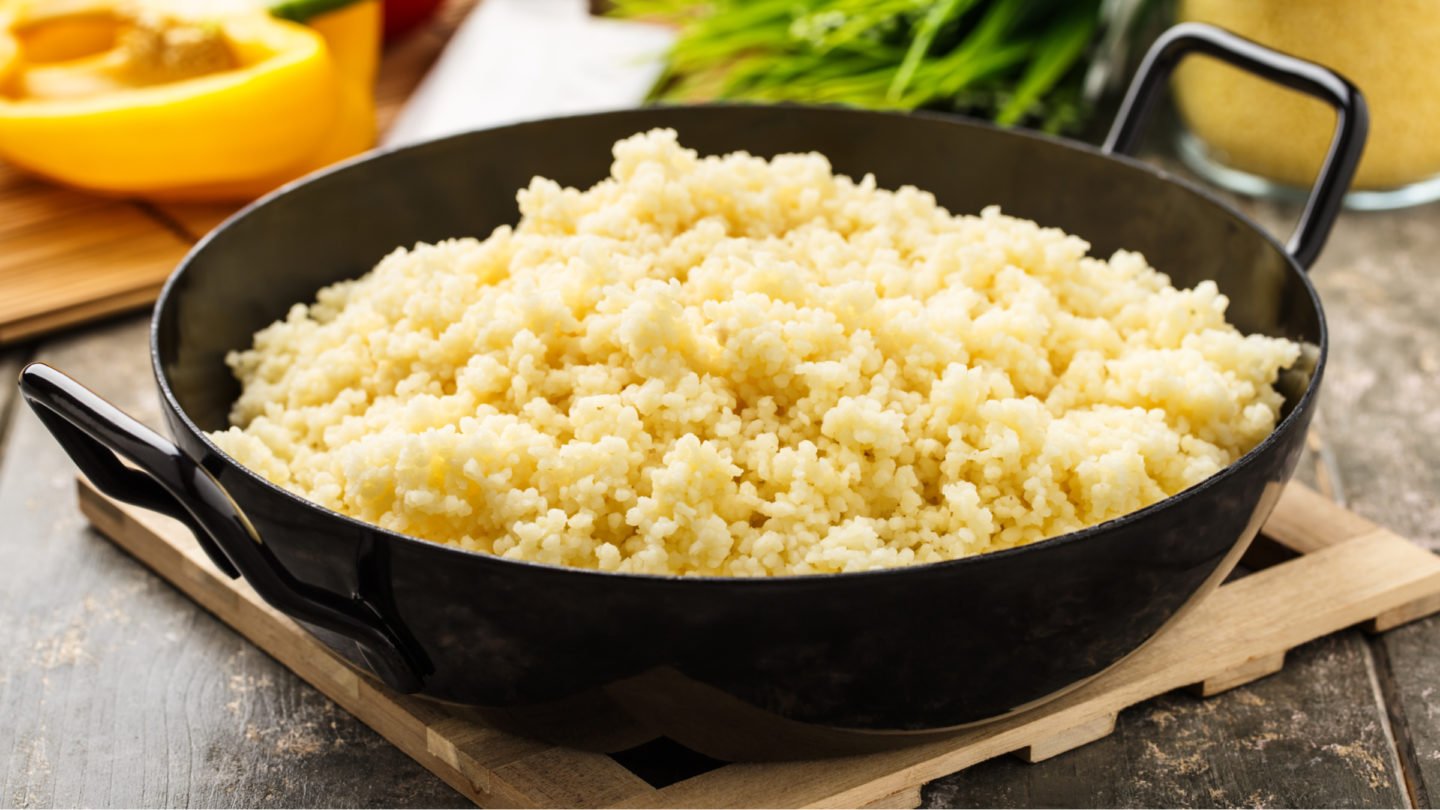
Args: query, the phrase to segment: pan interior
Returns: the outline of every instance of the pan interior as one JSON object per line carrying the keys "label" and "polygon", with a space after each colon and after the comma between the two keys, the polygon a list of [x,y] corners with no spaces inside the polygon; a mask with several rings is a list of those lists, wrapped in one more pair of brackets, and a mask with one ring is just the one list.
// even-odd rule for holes
{"label": "pan interior", "polygon": [[[1321,316],[1303,279],[1277,246],[1240,216],[1187,187],[1158,174],[1081,148],[953,119],[797,107],[693,107],[647,109],[544,121],[456,136],[369,159],[304,183],[249,210],[216,233],[187,259],[159,305],[155,343],[160,369],[184,412],[203,430],[222,429],[239,387],[222,361],[227,351],[250,346],[252,335],[330,283],[361,275],[396,247],[460,236],[480,236],[518,219],[515,194],[537,174],[569,186],[587,187],[608,174],[611,143],[654,126],[675,128],[682,143],[705,154],[745,151],[766,157],[785,152],[817,151],[827,156],[837,172],[857,177],[871,172],[883,188],[913,185],[931,192],[953,213],[973,213],[988,205],[1088,239],[1094,254],[1107,256],[1118,248],[1137,250],[1182,288],[1212,278],[1231,301],[1229,318],[1241,329],[1319,345]],[[1280,384],[1290,410],[1310,384],[1314,352]]]}

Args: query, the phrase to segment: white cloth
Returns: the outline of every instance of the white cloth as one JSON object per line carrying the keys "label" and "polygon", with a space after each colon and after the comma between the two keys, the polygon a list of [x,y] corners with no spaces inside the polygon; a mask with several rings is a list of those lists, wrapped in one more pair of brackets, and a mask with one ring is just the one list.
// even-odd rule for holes
{"label": "white cloth", "polygon": [[397,146],[464,131],[553,116],[637,106],[660,73],[663,53],[673,40],[674,32],[663,26],[592,17],[584,0],[483,0],[463,23],[395,121],[384,141],[386,146]]}

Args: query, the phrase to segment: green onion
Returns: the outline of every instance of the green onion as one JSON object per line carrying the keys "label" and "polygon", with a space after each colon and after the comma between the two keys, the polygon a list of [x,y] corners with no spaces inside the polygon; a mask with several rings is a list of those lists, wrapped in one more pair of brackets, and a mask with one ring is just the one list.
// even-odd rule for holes
{"label": "green onion", "polygon": [[996,114],[995,121],[1002,125],[1012,125],[1019,122],[1042,97],[1051,90],[1082,56],[1096,29],[1097,17],[1095,11],[1079,4],[1072,13],[1054,25],[1037,45],[1035,58],[1031,60],[1012,97]]}
{"label": "green onion", "polygon": [[921,23],[891,84],[887,91],[887,100],[894,101],[900,98],[909,84],[922,59],[926,56],[940,28],[974,4],[974,0],[943,0],[934,4]]}
{"label": "green onion", "polygon": [[743,100],[769,102],[834,103],[873,108],[954,110],[989,117],[1004,126],[1026,124],[1054,132],[1073,132],[1084,124],[1090,106],[1080,87],[1094,44],[1105,24],[1102,0],[613,0],[614,15],[672,22],[680,29],[650,99],[662,101]]}

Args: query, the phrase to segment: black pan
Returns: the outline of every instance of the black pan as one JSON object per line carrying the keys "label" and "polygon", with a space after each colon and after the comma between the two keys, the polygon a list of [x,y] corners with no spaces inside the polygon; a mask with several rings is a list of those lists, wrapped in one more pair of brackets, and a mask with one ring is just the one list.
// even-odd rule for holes
{"label": "black pan", "polygon": [[[799,107],[653,108],[544,121],[464,134],[358,160],[273,194],[230,220],[191,251],[164,289],[152,320],[153,364],[173,442],[144,427],[51,367],[32,365],[20,377],[24,396],[82,470],[107,494],[184,520],[221,570],[244,576],[257,592],[340,653],[399,690],[480,707],[495,721],[528,733],[613,749],[658,732],[721,756],[808,755],[904,742],[895,732],[932,732],[994,718],[1061,694],[1131,654],[1226,575],[1268,516],[1298,457],[1323,373],[1327,338],[1320,303],[1304,271],[1322,247],[1363,146],[1367,113],[1356,88],[1332,72],[1208,27],[1192,24],[1170,30],[1150,52],[1102,149],[947,117]],[[704,153],[820,151],[844,174],[873,173],[884,188],[910,183],[930,191],[952,212],[974,212],[987,205],[1083,236],[1101,256],[1121,247],[1140,251],[1180,287],[1212,278],[1231,300],[1230,318],[1240,329],[1302,341],[1309,351],[1280,381],[1287,405],[1275,433],[1230,468],[1184,492],[1124,518],[1025,547],[961,560],[878,572],[761,579],[693,578],[612,574],[511,561],[412,539],[323,509],[275,487],[226,456],[201,431],[223,428],[238,387],[222,357],[325,285],[361,274],[397,245],[482,234],[517,218],[514,193],[537,174],[583,188],[607,175],[610,144],[635,132],[663,126],[677,129],[683,143]],[[1215,56],[1331,103],[1339,113],[1335,141],[1289,248],[1207,192],[1125,156],[1137,140],[1143,117],[1173,64],[1192,51]]]}

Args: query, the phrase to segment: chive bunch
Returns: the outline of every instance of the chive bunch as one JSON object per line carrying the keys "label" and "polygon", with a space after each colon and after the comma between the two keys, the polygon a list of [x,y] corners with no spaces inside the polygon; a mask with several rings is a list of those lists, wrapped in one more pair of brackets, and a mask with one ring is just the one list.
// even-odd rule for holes
{"label": "chive bunch", "polygon": [[1085,75],[1101,26],[1108,0],[613,0],[614,15],[670,21],[680,25],[679,37],[667,57],[665,71],[652,92],[652,100],[683,102],[709,100],[830,103],[882,109],[943,109],[987,117],[1003,125],[1022,124],[1052,132],[1073,132],[1082,125],[1091,102],[1084,90]]}

